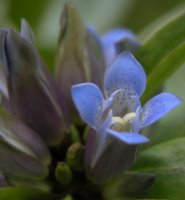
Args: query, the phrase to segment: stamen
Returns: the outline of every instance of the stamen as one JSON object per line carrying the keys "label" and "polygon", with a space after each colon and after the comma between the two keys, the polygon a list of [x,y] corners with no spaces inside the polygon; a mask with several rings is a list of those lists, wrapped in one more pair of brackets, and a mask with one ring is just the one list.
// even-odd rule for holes
{"label": "stamen", "polygon": [[134,112],[130,113],[129,113],[125,115],[122,119],[122,123],[126,125],[127,124],[132,122],[136,117],[136,113]]}
{"label": "stamen", "polygon": [[118,132],[125,131],[131,131],[132,129],[132,124],[135,118],[136,118],[136,114],[137,113],[134,112],[126,114],[123,118],[116,116],[117,117],[112,117],[112,123],[111,128],[115,130],[116,131],[120,131]]}

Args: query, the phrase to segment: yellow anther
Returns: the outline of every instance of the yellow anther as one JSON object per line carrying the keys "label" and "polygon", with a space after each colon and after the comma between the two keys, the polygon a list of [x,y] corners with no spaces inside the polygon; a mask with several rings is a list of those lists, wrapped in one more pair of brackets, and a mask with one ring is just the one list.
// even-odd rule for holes
{"label": "yellow anther", "polygon": [[125,125],[127,125],[130,121],[131,123],[133,119],[134,120],[136,116],[136,113],[134,112],[130,113],[129,113],[125,115],[122,119],[122,123]]}
{"label": "yellow anther", "polygon": [[133,112],[131,113],[126,114],[123,118],[119,117],[116,117],[118,116],[112,118],[112,129],[116,130],[117,131],[129,131],[129,129],[130,129],[132,125],[132,121],[135,119],[136,115],[137,114]]}
{"label": "yellow anther", "polygon": [[120,117],[112,117],[112,121],[113,123],[117,123],[122,124],[123,123],[123,119]]}

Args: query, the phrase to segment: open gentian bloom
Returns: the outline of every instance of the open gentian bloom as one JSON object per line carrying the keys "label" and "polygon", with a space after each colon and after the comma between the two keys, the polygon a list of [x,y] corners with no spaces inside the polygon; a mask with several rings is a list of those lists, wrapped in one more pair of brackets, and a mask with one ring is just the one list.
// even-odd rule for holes
{"label": "open gentian bloom", "polygon": [[142,107],[140,103],[140,98],[145,89],[146,83],[146,75],[140,63],[134,58],[132,54],[128,52],[124,52],[118,56],[107,70],[106,69],[104,80],[104,96],[98,87],[98,86],[92,83],[84,83],[72,86],[72,97],[82,119],[93,129],[90,133],[86,144],[85,163],[85,167],[87,176],[97,182],[105,182],[117,176],[126,170],[131,167],[137,155],[139,145],[149,141],[149,139],[140,133],[141,129],[150,125],[158,120],[165,115],[171,110],[180,104],[181,100],[173,94],[169,93],[162,93],[154,97],[150,100]]}

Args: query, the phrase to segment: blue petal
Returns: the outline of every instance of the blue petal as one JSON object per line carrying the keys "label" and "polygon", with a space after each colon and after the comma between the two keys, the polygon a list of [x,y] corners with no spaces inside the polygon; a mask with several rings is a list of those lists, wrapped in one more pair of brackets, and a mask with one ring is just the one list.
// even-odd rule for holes
{"label": "blue petal", "polygon": [[110,135],[125,143],[130,144],[140,144],[148,142],[149,140],[148,138],[142,135],[137,133],[121,132],[117,132],[109,129],[108,131],[109,135]]}
{"label": "blue petal", "polygon": [[[126,50],[133,51],[140,45],[139,41],[134,33],[133,34],[130,30],[122,28],[116,28],[118,29],[114,29],[104,34],[101,38],[103,45],[104,50],[107,63],[108,66],[114,59],[118,54]],[[121,44],[121,49],[120,47]]]}
{"label": "blue petal", "polygon": [[101,117],[101,123],[99,129],[96,130],[99,132],[104,132],[108,129],[111,124],[112,119],[113,115],[112,114],[112,110],[107,111],[108,113],[107,112],[107,117],[105,119]]}
{"label": "blue petal", "polygon": [[161,118],[165,115],[170,111],[182,103],[182,100],[177,97],[176,95],[169,93],[162,93],[154,97],[145,104],[141,113],[141,123],[142,127],[145,127],[155,122]]}
{"label": "blue petal", "polygon": [[112,64],[107,70],[105,74],[104,83],[104,85],[105,91],[108,96],[116,90],[121,89],[122,89],[126,97],[127,96],[134,96],[136,95],[140,97],[143,93],[145,89],[146,83],[146,75],[142,67],[138,61],[136,60],[132,54],[128,52],[124,52],[117,57]]}
{"label": "blue petal", "polygon": [[107,32],[101,37],[102,41],[105,45],[110,45],[110,44],[112,45],[119,41],[124,39],[125,38],[129,38],[134,40],[136,39],[136,35],[134,33],[127,29],[121,28],[115,28],[117,29],[113,29]]}
{"label": "blue petal", "polygon": [[95,84],[89,83],[82,83],[84,84],[80,84],[72,86],[72,98],[81,117],[84,121],[92,127],[95,128],[99,125],[99,122],[101,114],[103,107],[103,98],[102,94],[100,90]]}

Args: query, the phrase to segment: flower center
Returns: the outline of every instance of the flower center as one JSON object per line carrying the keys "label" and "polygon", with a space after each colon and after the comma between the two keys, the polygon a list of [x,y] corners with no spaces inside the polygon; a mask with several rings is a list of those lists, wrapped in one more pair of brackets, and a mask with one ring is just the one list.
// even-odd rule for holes
{"label": "flower center", "polygon": [[132,124],[134,121],[136,117],[136,113],[134,112],[132,112],[127,114],[122,118],[117,116],[113,117],[112,118],[112,123],[111,128],[114,130],[119,132],[124,131],[132,131]]}

